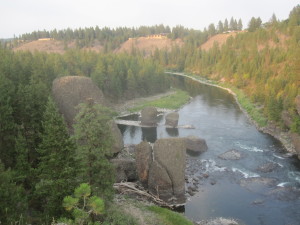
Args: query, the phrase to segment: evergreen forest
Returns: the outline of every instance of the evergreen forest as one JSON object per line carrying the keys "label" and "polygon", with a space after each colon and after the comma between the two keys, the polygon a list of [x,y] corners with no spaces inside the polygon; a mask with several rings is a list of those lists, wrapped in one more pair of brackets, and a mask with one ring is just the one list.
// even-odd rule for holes
{"label": "evergreen forest", "polygon": [[[225,86],[241,90],[254,106],[259,109],[264,119],[261,126],[271,122],[285,129],[300,134],[300,120],[295,99],[300,95],[300,4],[290,11],[289,18],[280,22],[274,14],[269,21],[263,23],[260,18],[252,18],[246,26],[239,20],[233,18],[210,25],[202,31],[179,26],[172,28],[162,25],[134,28],[86,28],[45,31],[36,31],[16,37],[8,42],[2,41],[0,47],[0,224],[49,224],[60,220],[76,224],[92,224],[96,221],[101,221],[105,224],[134,224],[134,221],[127,221],[123,218],[124,223],[114,223],[114,214],[110,203],[114,196],[113,186],[114,178],[113,169],[109,161],[110,157],[111,137],[106,135],[107,125],[113,114],[108,108],[82,104],[76,122],[74,134],[70,136],[64,120],[51,96],[52,83],[55,78],[69,75],[90,77],[103,92],[105,97],[116,102],[166,91],[170,85],[165,71],[176,71],[188,73],[221,83]],[[154,50],[151,55],[146,55],[138,49],[134,49],[129,53],[114,53],[115,49],[130,38],[164,33],[171,39],[181,39],[185,43],[182,47],[174,46],[170,49]],[[66,42],[75,41],[76,49],[67,49],[64,54],[22,51],[12,51],[17,45],[41,38],[51,38]],[[228,38],[225,44],[219,46],[216,42],[209,50],[201,50],[201,45],[214,35],[236,31],[237,35]],[[104,51],[99,53],[82,49],[98,41],[104,47]],[[79,207],[83,202],[83,198],[90,202],[87,206]],[[94,142],[96,136],[102,138]]]}

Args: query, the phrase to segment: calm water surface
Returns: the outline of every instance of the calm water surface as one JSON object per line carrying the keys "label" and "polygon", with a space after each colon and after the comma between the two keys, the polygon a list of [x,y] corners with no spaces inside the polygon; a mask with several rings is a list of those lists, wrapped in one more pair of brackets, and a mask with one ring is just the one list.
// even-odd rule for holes
{"label": "calm water surface", "polygon": [[[177,76],[171,79],[172,85],[188,91],[193,98],[191,102],[182,107],[179,111],[179,125],[193,125],[196,129],[167,129],[163,126],[165,114],[160,116],[160,125],[156,128],[145,128],[126,126],[120,126],[124,139],[125,144],[137,144],[146,139],[153,143],[156,139],[168,137],[184,137],[192,134],[206,139],[209,151],[197,156],[189,155],[186,172],[188,179],[186,187],[193,186],[197,188],[195,195],[191,196],[187,194],[187,202],[185,208],[185,215],[195,221],[205,220],[218,217],[236,218],[248,225],[279,225],[288,224],[293,225],[300,224],[300,167],[299,160],[295,157],[285,153],[281,144],[275,139],[269,135],[259,132],[238,107],[233,97],[224,90],[198,83],[189,79]],[[231,149],[241,152],[242,156],[241,160],[223,160],[217,156]],[[263,172],[257,169],[267,163],[273,163],[275,169],[270,172]],[[272,184],[250,179],[272,178]],[[138,116],[134,116],[126,119],[138,120]],[[208,174],[209,178],[203,178],[203,174]]]}

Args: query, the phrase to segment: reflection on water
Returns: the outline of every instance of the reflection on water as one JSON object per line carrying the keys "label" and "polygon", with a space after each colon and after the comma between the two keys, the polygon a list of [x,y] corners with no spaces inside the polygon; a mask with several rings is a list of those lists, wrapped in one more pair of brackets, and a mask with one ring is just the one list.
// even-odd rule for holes
{"label": "reflection on water", "polygon": [[142,140],[145,141],[153,143],[157,140],[157,128],[155,127],[142,127]]}
{"label": "reflection on water", "polygon": [[166,130],[167,134],[171,137],[178,137],[179,135],[179,133],[178,128],[166,128]]}

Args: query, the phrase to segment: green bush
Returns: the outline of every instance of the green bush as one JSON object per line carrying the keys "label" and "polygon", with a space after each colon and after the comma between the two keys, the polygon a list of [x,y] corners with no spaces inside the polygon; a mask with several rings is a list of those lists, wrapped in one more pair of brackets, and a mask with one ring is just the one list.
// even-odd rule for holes
{"label": "green bush", "polygon": [[193,225],[193,223],[187,219],[182,215],[178,213],[171,211],[167,209],[156,206],[149,206],[148,209],[153,212],[167,225]]}

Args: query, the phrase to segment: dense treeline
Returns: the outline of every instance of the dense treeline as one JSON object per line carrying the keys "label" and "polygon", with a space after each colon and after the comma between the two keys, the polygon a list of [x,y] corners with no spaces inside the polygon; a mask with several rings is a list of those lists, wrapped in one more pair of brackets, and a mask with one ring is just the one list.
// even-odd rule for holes
{"label": "dense treeline", "polygon": [[295,97],[300,94],[300,66],[299,62],[300,56],[300,5],[292,10],[288,19],[281,22],[277,20],[274,14],[269,22],[262,25],[260,18],[252,18],[249,24],[249,32],[244,32],[237,34],[236,38],[230,37],[224,45],[219,47],[217,43],[209,50],[205,51],[200,48],[192,48],[187,45],[183,48],[178,48],[174,49],[169,53],[163,52],[156,52],[154,58],[162,63],[170,69],[195,73],[216,80],[223,81],[243,90],[251,99],[255,103],[263,108],[263,112],[269,120],[282,124],[284,118],[281,114],[288,115],[286,119],[291,121],[288,126],[295,132],[300,133],[300,120],[296,110]]}
{"label": "dense treeline", "polygon": [[46,31],[46,30],[23,34],[11,41],[11,46],[16,46],[23,43],[23,42],[37,40],[41,38],[50,38],[68,43],[74,40],[78,48],[93,46],[96,42],[103,46],[106,52],[114,50],[130,38],[141,37],[156,34],[165,34],[170,38],[174,40],[179,38],[184,40],[188,43],[190,42],[195,44],[198,46],[205,42],[209,36],[219,33],[242,30],[243,26],[241,19],[238,20],[231,18],[229,23],[227,19],[225,19],[224,23],[220,20],[217,26],[210,24],[206,30],[206,28],[202,31],[199,30],[189,29],[179,25],[172,28],[163,25],[147,26],[143,26],[136,28],[119,27],[114,29],[106,27],[100,29],[99,26],[86,28],[70,29]]}
{"label": "dense treeline", "polygon": [[[106,175],[103,171],[107,171],[113,176],[111,165],[104,161],[108,154],[103,151],[109,148],[109,138],[102,134],[104,140],[97,138],[100,143],[88,153],[90,157],[78,153],[83,153],[87,147],[79,143],[89,143],[75,140],[85,138],[87,128],[84,115],[92,115],[83,105],[83,114],[78,120],[79,125],[74,137],[70,138],[63,119],[57,110],[55,105],[51,99],[51,90],[52,82],[56,77],[68,75],[89,76],[102,88],[105,95],[110,98],[116,100],[121,98],[147,95],[156,92],[164,91],[168,86],[164,74],[164,69],[151,59],[146,59],[138,55],[122,55],[100,54],[75,50],[66,52],[64,55],[56,54],[21,52],[16,52],[0,47],[0,183],[0,221],[4,224],[19,222],[38,224],[44,223],[49,224],[52,220],[64,216],[71,216],[62,208],[62,199],[67,195],[71,195],[78,184],[84,182],[89,183],[88,176],[91,172],[104,179],[91,182],[93,192],[100,190],[106,195],[96,194],[104,199],[111,195],[113,178]],[[107,133],[106,121],[110,117],[105,117],[96,123],[105,131],[97,131],[94,125],[96,120],[88,127],[94,135],[100,132]],[[84,163],[84,159],[88,160],[93,159],[96,163],[88,162]],[[99,111],[101,109],[92,109],[93,113]],[[91,169],[85,165],[94,165]],[[90,116],[86,119],[90,122]]]}

